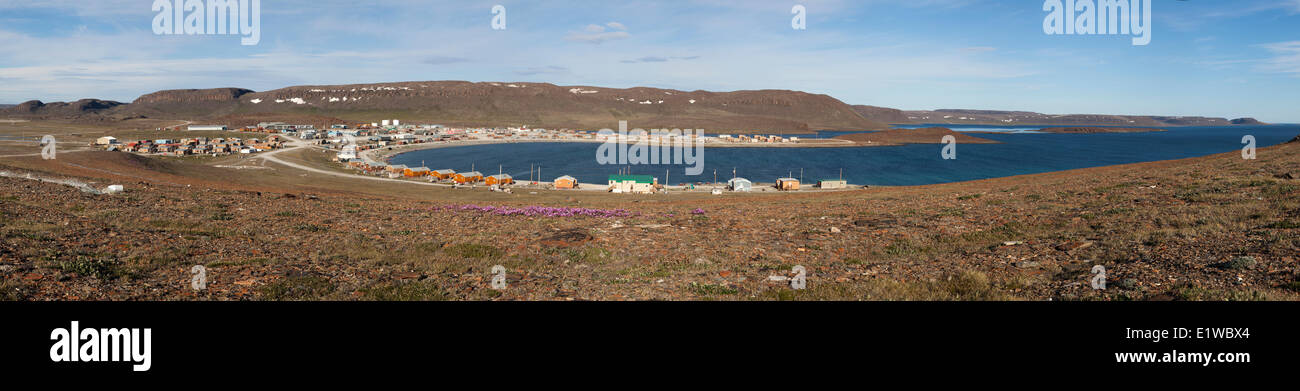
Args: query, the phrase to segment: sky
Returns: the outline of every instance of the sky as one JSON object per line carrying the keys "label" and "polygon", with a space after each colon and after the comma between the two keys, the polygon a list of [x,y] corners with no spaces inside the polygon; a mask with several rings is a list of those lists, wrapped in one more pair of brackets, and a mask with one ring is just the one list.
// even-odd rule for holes
{"label": "sky", "polygon": [[[1047,35],[1042,27],[1048,14],[1042,0],[805,0],[559,1],[543,0],[447,1],[261,0],[260,42],[243,46],[238,35],[159,35],[154,32],[153,0],[0,0],[0,103],[98,98],[129,102],[140,95],[163,89],[239,87],[261,91],[290,86],[437,80],[531,82],[624,88],[637,86],[710,91],[789,89],[830,95],[845,102],[915,110],[949,108],[1021,110],[1060,114],[1198,115],[1218,117],[1254,117],[1266,122],[1300,124],[1300,0],[1153,0],[1151,43],[1137,47],[1127,35]],[[805,29],[791,28],[795,4],[806,9]],[[493,29],[494,5],[505,8],[505,29]]]}

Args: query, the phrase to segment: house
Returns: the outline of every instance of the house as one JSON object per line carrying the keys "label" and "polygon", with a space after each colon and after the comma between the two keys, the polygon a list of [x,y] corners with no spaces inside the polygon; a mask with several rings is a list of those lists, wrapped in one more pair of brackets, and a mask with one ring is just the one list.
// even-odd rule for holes
{"label": "house", "polygon": [[224,131],[228,130],[228,127],[224,125],[189,125],[187,129],[190,131]]}
{"label": "house", "polygon": [[747,192],[752,191],[752,182],[745,178],[733,178],[728,181],[728,186],[732,191]]}
{"label": "house", "polygon": [[455,182],[463,184],[466,183],[472,183],[477,182],[483,179],[482,174],[476,171],[471,171],[473,172],[456,173],[453,178]]}
{"label": "house", "polygon": [[505,185],[513,183],[512,177],[508,174],[498,174],[486,177],[484,181],[486,185]]}
{"label": "house", "polygon": [[818,182],[818,187],[822,189],[843,189],[847,187],[847,182],[842,179],[823,179]]}
{"label": "house", "polygon": [[635,193],[648,194],[653,192],[654,187],[657,183],[656,178],[646,175],[610,175],[608,179],[609,183],[609,191],[616,193]]}
{"label": "house", "polygon": [[398,164],[399,165],[390,165],[386,167],[386,170],[391,173],[404,173],[408,167],[406,165],[402,165]]}
{"label": "house", "polygon": [[776,182],[776,188],[780,190],[799,190],[800,184],[798,180],[794,178],[790,178],[778,178]]}
{"label": "house", "polygon": [[566,175],[554,179],[553,183],[555,189],[573,189],[578,187],[576,178]]}
{"label": "house", "polygon": [[441,169],[439,170],[433,170],[430,175],[440,180],[449,179],[453,178],[457,171],[450,169]]}
{"label": "house", "polygon": [[95,143],[97,145],[108,145],[119,144],[118,140],[114,137],[110,136],[106,136],[97,139]]}
{"label": "house", "polygon": [[421,177],[429,175],[430,171],[427,167],[423,167],[406,168],[403,173],[405,177]]}

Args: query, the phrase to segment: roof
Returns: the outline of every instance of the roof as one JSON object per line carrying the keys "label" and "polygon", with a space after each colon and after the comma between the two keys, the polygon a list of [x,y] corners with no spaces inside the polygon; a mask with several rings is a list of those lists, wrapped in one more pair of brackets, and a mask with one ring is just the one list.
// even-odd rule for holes
{"label": "roof", "polygon": [[414,168],[408,168],[412,171],[419,172],[429,171],[430,170],[426,167],[416,167]]}
{"label": "roof", "polygon": [[491,175],[490,177],[492,178],[501,179],[512,179],[512,177],[508,174],[499,174],[495,175]]}
{"label": "roof", "polygon": [[483,175],[479,172],[475,171],[470,171],[472,172],[465,172],[457,174],[460,175],[464,177],[480,177]]}
{"label": "roof", "polygon": [[437,170],[433,170],[433,172],[441,174],[454,174],[455,172],[454,170],[450,169],[441,169]]}
{"label": "roof", "polygon": [[844,182],[847,180],[841,179],[821,179],[820,182]]}
{"label": "roof", "polygon": [[788,181],[798,182],[798,180],[794,178],[790,178],[788,177],[786,178],[778,178],[777,181],[785,182]]}
{"label": "roof", "polygon": [[576,183],[576,178],[566,175],[555,178],[555,181],[564,180],[568,180],[575,181]]}
{"label": "roof", "polygon": [[647,175],[609,175],[609,181],[616,182],[628,182],[652,184],[654,181],[654,177]]}
{"label": "roof", "polygon": [[751,183],[753,182],[745,178],[740,177],[736,177],[729,180],[728,183],[737,182],[744,182]]}

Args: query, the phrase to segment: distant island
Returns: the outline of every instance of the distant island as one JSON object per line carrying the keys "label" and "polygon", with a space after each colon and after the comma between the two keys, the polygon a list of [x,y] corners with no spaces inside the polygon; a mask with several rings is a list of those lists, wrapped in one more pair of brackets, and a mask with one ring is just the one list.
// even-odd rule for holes
{"label": "distant island", "polygon": [[1023,111],[980,110],[962,109],[917,110],[909,111],[874,106],[856,105],[852,107],[862,116],[871,120],[893,124],[950,124],[973,125],[1028,126],[1097,126],[1142,127],[1211,126],[1250,125],[1268,125],[1253,118],[1242,118],[1232,119],[1213,117],[1189,116],[1145,116],[1094,114],[1047,114]]}
{"label": "distant island", "polygon": [[851,141],[860,146],[893,146],[907,144],[940,144],[945,136],[953,136],[958,143],[967,144],[996,144],[1001,142],[993,140],[972,136],[961,132],[957,132],[947,128],[936,127],[909,129],[896,129],[867,133],[859,133],[836,136],[834,139]]}
{"label": "distant island", "polygon": [[1153,128],[1134,128],[1112,127],[1051,127],[1038,130],[1041,132],[1052,133],[1086,134],[1109,133],[1135,133],[1158,132],[1163,132],[1168,130]]}

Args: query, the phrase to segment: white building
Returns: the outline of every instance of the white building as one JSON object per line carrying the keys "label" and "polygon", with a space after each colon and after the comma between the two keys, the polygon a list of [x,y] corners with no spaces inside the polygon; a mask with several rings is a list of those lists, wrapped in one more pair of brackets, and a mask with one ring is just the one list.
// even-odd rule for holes
{"label": "white building", "polygon": [[228,130],[228,127],[224,125],[191,125],[186,128],[190,131],[223,131]]}

